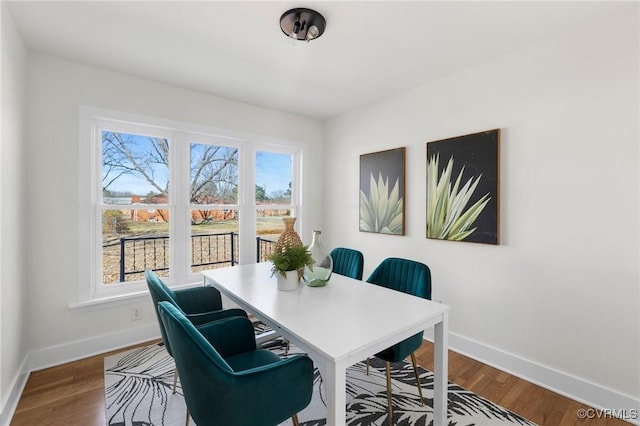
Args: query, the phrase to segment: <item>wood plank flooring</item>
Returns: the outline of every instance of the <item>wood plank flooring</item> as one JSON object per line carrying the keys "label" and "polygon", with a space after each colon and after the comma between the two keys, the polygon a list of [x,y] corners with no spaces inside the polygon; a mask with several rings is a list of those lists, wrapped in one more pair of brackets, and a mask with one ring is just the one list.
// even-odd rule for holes
{"label": "wood plank flooring", "polygon": [[[30,376],[11,423],[12,426],[68,426],[72,425],[101,426],[106,424],[104,392],[103,357],[123,350],[121,350],[34,372]],[[543,426],[559,426],[582,425],[607,426],[627,425],[628,423],[618,419],[579,419],[577,410],[590,408],[579,403],[452,351],[449,351],[449,380],[486,398]],[[418,363],[428,369],[433,371],[433,345],[426,341],[416,354]]]}

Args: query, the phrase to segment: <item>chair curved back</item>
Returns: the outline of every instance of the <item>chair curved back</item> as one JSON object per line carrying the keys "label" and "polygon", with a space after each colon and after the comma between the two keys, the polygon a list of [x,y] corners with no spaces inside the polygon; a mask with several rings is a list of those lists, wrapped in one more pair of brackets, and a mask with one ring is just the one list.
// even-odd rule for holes
{"label": "chair curved back", "polygon": [[362,253],[358,250],[341,247],[337,247],[332,250],[330,254],[333,261],[333,272],[349,277],[361,280],[363,274],[364,258]]}
{"label": "chair curved back", "polygon": [[[174,359],[181,378],[182,387],[189,412],[199,426],[223,425],[228,426],[262,426],[278,424],[308,405],[311,398],[313,382],[313,364],[307,356],[298,356],[285,360],[264,350],[256,350],[252,323],[245,317],[230,317],[207,325],[210,337],[202,329],[198,329],[170,302],[161,302],[158,307],[159,314],[166,329],[168,338],[174,350]],[[224,348],[218,349],[213,345],[230,342],[230,347],[251,347],[241,361],[250,366],[251,372],[246,374],[242,371],[234,371],[224,357]],[[261,381],[259,377],[269,365],[277,365],[275,374]],[[265,352],[275,358],[275,361],[263,356]]]}
{"label": "chair curved back", "polygon": [[[367,280],[367,282],[427,299],[431,299],[431,276],[430,269],[424,264],[419,262],[406,259],[396,258],[386,258],[381,263],[372,273]],[[375,355],[385,361],[394,362],[399,361],[411,354],[422,345],[423,331],[414,335]]]}
{"label": "chair curved back", "polygon": [[174,292],[151,270],[146,270],[144,273],[146,281],[153,303],[154,309],[159,325],[163,341],[169,354],[172,355],[172,351],[169,344],[164,327],[157,308],[158,308],[159,303],[164,301],[169,302],[184,314],[184,313],[180,308],[176,300]]}
{"label": "chair curved back", "polygon": [[169,288],[157,275],[156,273],[150,270],[146,270],[144,273],[145,277],[150,293],[156,307],[160,301],[167,301],[171,302],[175,306],[179,308],[177,303],[174,291]]}
{"label": "chair curved back", "polygon": [[166,302],[165,302],[161,302],[158,306],[158,313],[167,331],[168,338],[175,342],[176,341],[185,346],[178,346],[189,349],[185,352],[195,352],[194,361],[198,360],[198,352],[206,358],[208,362],[212,362],[212,367],[228,373],[233,373],[233,371],[219,353],[210,344],[187,317],[174,305]]}
{"label": "chair curved back", "polygon": [[372,273],[367,280],[367,282],[375,284],[406,293],[421,297],[427,299],[431,299],[431,275],[429,267],[422,263],[411,260],[391,257],[384,259]]}

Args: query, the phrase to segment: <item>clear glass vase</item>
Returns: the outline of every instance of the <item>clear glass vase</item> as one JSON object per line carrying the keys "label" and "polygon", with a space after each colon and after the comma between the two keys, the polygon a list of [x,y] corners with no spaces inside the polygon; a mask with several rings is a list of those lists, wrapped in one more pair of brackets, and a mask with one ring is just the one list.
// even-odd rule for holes
{"label": "clear glass vase", "polygon": [[325,249],[321,240],[321,231],[315,230],[313,233],[312,242],[309,248],[309,250],[314,261],[313,268],[306,267],[304,268],[303,277],[306,284],[311,287],[320,287],[325,286],[328,282],[332,273],[333,263],[331,256]]}

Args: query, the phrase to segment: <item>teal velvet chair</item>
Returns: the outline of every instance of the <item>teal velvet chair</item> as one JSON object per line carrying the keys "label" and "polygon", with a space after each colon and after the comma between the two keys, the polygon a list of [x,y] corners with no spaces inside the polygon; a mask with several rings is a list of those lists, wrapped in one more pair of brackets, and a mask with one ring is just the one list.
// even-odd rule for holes
{"label": "teal velvet chair", "polygon": [[333,249],[330,254],[333,261],[333,272],[349,277],[361,280],[363,273],[364,259],[363,255],[360,251],[353,249],[339,247]]}
{"label": "teal velvet chair", "polygon": [[248,318],[240,317],[226,318],[197,328],[170,302],[160,302],[159,314],[164,325],[168,339],[174,353],[174,359],[181,378],[182,387],[187,407],[198,426],[274,426],[290,418],[298,426],[297,414],[311,402],[313,383],[313,363],[307,355],[294,355],[283,359],[268,350],[256,348],[253,325]]}
{"label": "teal velvet chair", "polygon": [[[367,282],[431,300],[431,275],[429,267],[422,263],[406,259],[396,258],[387,258],[374,270],[367,280]],[[374,356],[386,361],[387,387],[389,424],[392,425],[392,401],[390,381],[390,363],[402,361],[410,354],[416,379],[420,400],[424,403],[417,370],[416,360],[414,352],[421,346],[423,338],[423,331],[382,351]]]}
{"label": "teal velvet chair", "polygon": [[[224,318],[236,316],[242,316],[247,317],[247,313],[243,310],[239,309],[231,309],[223,310],[221,296],[218,290],[212,287],[203,286],[174,291],[169,288],[152,270],[146,270],[144,274],[155,309],[159,325],[162,338],[168,353],[173,357],[173,352],[166,335],[164,327],[157,310],[158,304],[163,301],[170,302],[186,316],[196,326]],[[175,373],[173,390],[175,394],[176,383],[178,375]]]}

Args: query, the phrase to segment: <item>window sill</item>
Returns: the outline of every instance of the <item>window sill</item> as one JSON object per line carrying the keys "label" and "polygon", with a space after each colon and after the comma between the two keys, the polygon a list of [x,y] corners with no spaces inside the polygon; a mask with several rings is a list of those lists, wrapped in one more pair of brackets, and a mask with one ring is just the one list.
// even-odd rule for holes
{"label": "window sill", "polygon": [[148,291],[141,291],[118,295],[91,299],[83,301],[72,303],[68,306],[69,310],[88,311],[92,311],[126,305],[139,302],[145,299],[149,299],[150,296]]}
{"label": "window sill", "polygon": [[[150,295],[148,290],[142,290],[123,294],[95,298],[68,304],[68,309],[83,312],[93,311],[121,306],[148,301],[150,300]],[[177,290],[195,287],[204,285],[202,281],[198,282],[171,287],[173,290]]]}

